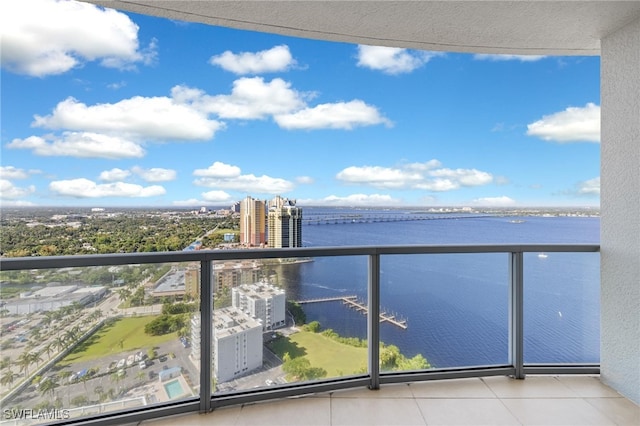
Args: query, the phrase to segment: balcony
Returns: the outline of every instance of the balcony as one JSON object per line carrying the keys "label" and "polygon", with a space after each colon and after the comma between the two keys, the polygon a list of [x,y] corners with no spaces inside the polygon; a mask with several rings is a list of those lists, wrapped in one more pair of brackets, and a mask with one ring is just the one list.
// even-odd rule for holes
{"label": "balcony", "polygon": [[[640,409],[599,381],[597,376],[534,376],[522,381],[504,377],[457,379],[445,381],[384,385],[377,391],[358,389],[321,393],[313,396],[223,408],[214,411],[205,415],[193,414],[154,420],[143,421],[141,425],[158,426],[179,424],[191,426],[216,424],[223,425],[382,425],[466,425],[492,424],[581,425],[635,425],[640,423]],[[304,412],[304,420],[299,419]]]}
{"label": "balcony", "polygon": [[[15,355],[38,353],[41,359],[15,365],[16,376],[9,393],[3,392],[3,407],[11,409],[56,400],[69,409],[59,421],[98,424],[118,424],[189,413],[216,411],[207,417],[186,416],[185,421],[231,416],[240,422],[253,423],[251,415],[279,419],[280,413],[309,406],[324,412],[308,420],[334,424],[348,423],[350,412],[374,413],[386,404],[408,405],[394,416],[402,424],[440,423],[439,414],[452,423],[465,411],[448,409],[449,403],[496,414],[486,422],[553,423],[535,415],[562,412],[572,415],[591,411],[599,423],[625,421],[637,413],[638,408],[589,375],[599,374],[597,307],[599,280],[599,246],[595,245],[479,245],[352,247],[133,254],[5,259],[2,264],[3,274],[18,273],[39,277],[53,272],[60,281],[67,273],[111,285],[115,274],[133,278],[133,268],[142,268],[145,283],[174,272],[189,262],[200,262],[200,329],[183,335],[200,334],[200,342],[160,336],[146,344],[144,333],[107,344],[99,341],[114,323],[127,318],[129,329],[158,315],[163,306],[122,306],[119,288],[111,288],[111,294],[68,310],[69,321],[61,329],[46,321],[44,313],[23,316],[44,329],[38,343],[28,348],[17,342]],[[259,323],[228,307],[223,316],[213,297],[213,262],[299,257],[316,259],[304,267],[329,271],[327,284],[341,284],[332,273],[339,264],[354,274],[346,279],[360,292],[356,309],[336,302],[318,303],[309,312],[343,317],[344,332],[339,321],[332,324],[343,337],[360,337],[361,369],[329,371],[320,377],[271,376],[282,360],[277,344],[266,347],[275,352],[258,361],[252,358],[276,333],[262,333]],[[439,312],[409,317],[403,330],[400,309],[416,302],[426,311],[445,307],[459,318],[461,326],[435,329]],[[227,350],[236,351],[249,367],[231,369],[232,378],[220,383],[212,383],[215,362],[223,363]],[[396,344],[407,357],[402,367],[391,367],[383,360],[388,354],[381,342]],[[150,363],[148,369],[128,364],[127,355],[143,351]],[[416,343],[413,349],[400,337],[404,334],[433,335],[433,340]],[[481,332],[483,344],[459,355],[467,340]],[[569,342],[571,348],[546,342],[540,329]],[[252,405],[257,402],[298,396],[316,394],[317,398]],[[433,365],[416,366],[407,361],[418,351]],[[405,281],[394,282],[395,271],[416,268]],[[533,300],[544,301],[545,313],[539,316],[532,307]],[[107,345],[99,355],[91,355],[90,345]],[[432,295],[426,291],[439,285],[443,293]],[[553,261],[559,269],[551,275],[546,271]],[[301,284],[301,275],[293,274],[292,284]],[[86,286],[85,291],[94,291],[100,286]],[[235,338],[226,347],[225,337]],[[489,303],[476,298],[482,293]],[[66,332],[76,330],[76,339]],[[340,299],[351,298],[342,292]]]}

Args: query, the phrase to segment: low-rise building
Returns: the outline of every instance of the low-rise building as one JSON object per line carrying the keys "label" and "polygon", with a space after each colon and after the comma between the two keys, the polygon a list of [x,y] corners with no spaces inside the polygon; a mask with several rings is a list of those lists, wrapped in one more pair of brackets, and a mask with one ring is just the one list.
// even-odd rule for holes
{"label": "low-rise building", "polygon": [[236,307],[260,322],[264,331],[271,330],[281,327],[285,325],[286,303],[285,291],[283,289],[267,283],[254,283],[241,285],[232,289],[232,306]]}

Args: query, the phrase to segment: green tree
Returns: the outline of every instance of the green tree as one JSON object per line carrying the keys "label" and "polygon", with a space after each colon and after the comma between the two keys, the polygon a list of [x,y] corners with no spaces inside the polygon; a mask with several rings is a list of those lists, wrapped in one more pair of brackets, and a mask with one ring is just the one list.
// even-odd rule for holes
{"label": "green tree", "polygon": [[3,372],[2,376],[0,378],[0,382],[3,386],[8,387],[13,384],[15,380],[19,375],[13,372],[11,369],[7,369],[7,370]]}
{"label": "green tree", "polygon": [[319,322],[317,321],[312,321],[306,326],[308,331],[315,333],[317,333],[319,332],[321,327]]}
{"label": "green tree", "polygon": [[56,388],[59,386],[57,380],[54,376],[49,377],[45,377],[39,382],[38,391],[45,397],[48,393],[52,397],[54,393]]}

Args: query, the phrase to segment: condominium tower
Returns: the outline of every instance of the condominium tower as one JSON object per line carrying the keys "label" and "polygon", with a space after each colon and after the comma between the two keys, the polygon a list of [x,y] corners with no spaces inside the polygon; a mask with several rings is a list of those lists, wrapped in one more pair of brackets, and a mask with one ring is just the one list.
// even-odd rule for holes
{"label": "condominium tower", "polygon": [[302,247],[302,209],[295,206],[296,201],[277,196],[269,202],[268,219],[268,247],[273,248]]}
{"label": "condominium tower", "polygon": [[240,243],[246,246],[259,246],[265,243],[265,203],[262,201],[254,199],[248,195],[240,204]]}

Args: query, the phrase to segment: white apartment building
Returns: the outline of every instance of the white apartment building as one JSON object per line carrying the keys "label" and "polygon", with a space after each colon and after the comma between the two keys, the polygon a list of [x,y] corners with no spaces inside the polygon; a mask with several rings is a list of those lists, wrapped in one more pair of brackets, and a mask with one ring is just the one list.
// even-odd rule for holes
{"label": "white apartment building", "polygon": [[214,375],[218,382],[226,382],[262,366],[263,354],[262,325],[256,320],[234,307],[229,307],[213,311],[213,343],[212,354]]}
{"label": "white apartment building", "polygon": [[[252,370],[258,368],[262,365],[262,325],[257,321],[238,309],[233,307],[214,310],[212,335],[213,341],[212,356],[214,375],[219,382],[225,382]],[[191,318],[191,358],[195,365],[199,366],[201,357],[201,321],[198,313]]]}
{"label": "white apartment building", "polygon": [[278,287],[265,283],[258,283],[254,284],[247,284],[241,285],[232,289],[232,305],[261,323],[263,331],[272,330],[281,327],[285,325],[286,303],[285,291]]}

